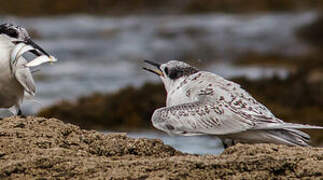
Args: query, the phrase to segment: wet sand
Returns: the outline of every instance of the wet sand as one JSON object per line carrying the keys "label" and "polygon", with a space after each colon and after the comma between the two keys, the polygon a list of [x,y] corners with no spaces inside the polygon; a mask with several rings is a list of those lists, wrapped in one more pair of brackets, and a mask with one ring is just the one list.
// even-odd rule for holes
{"label": "wet sand", "polygon": [[251,145],[245,145],[239,144],[226,150],[220,155],[195,155],[182,153],[163,143],[159,140],[127,138],[126,134],[105,134],[94,131],[83,130],[76,126],[64,123],[60,120],[31,117],[24,118],[14,117],[0,120],[0,179],[7,179],[89,179],[213,179],[244,179],[297,178],[308,178],[319,179],[323,177],[323,148],[313,148],[291,147],[267,144]]}

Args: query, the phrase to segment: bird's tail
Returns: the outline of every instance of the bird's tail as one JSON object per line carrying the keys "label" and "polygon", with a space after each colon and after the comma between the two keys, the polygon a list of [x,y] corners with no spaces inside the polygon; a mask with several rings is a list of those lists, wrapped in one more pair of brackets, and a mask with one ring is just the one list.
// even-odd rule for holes
{"label": "bird's tail", "polygon": [[275,124],[266,124],[263,126],[259,126],[253,130],[246,131],[239,133],[227,135],[223,136],[223,138],[227,138],[236,140],[236,142],[247,143],[269,143],[280,144],[291,145],[306,146],[310,146],[309,144],[310,140],[310,136],[307,134],[297,129],[323,129],[323,127],[317,126],[305,125],[288,123],[284,123],[278,124],[279,123]]}
{"label": "bird's tail", "polygon": [[323,129],[323,127],[319,126],[309,125],[298,124],[292,123],[275,123],[269,124],[271,123],[267,123],[263,125],[257,125],[259,126],[255,129],[283,129],[287,128],[285,129]]}
{"label": "bird's tail", "polygon": [[309,135],[297,129],[323,129],[323,127],[310,125],[306,125],[290,123],[284,123],[280,124],[276,124],[270,125],[266,124],[266,126],[258,129],[261,131],[262,129],[263,135],[267,137],[264,139],[268,139],[267,140],[277,144],[295,145],[304,146],[309,146],[310,139]]}
{"label": "bird's tail", "polygon": [[245,131],[240,133],[227,135],[224,136],[220,139],[226,138],[235,140],[235,142],[246,143],[267,143],[282,144],[287,145],[310,146],[309,144],[310,140],[310,136],[307,134],[299,130],[293,129],[267,129],[265,130],[257,130]]}
{"label": "bird's tail", "polygon": [[293,129],[278,129],[274,130],[267,130],[263,132],[266,137],[266,139],[270,142],[278,144],[292,145],[305,146],[310,146],[309,144],[310,140],[310,136],[307,134],[299,130]]}

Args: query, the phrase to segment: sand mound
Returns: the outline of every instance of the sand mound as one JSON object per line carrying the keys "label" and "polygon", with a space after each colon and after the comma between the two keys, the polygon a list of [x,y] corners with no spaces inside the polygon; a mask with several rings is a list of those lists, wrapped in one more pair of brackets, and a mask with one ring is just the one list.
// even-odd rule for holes
{"label": "sand mound", "polygon": [[292,147],[264,144],[256,145],[237,145],[228,149],[221,156],[209,155],[190,155],[179,152],[157,140],[128,138],[125,134],[104,134],[94,131],[83,130],[76,126],[64,123],[60,120],[30,117],[21,119],[17,117],[0,120],[0,178],[9,179],[20,178],[18,179],[57,178],[67,179],[72,178],[80,178],[87,179],[91,178],[120,179],[207,179],[257,178],[266,179],[276,177],[301,178],[306,177],[322,179],[323,173],[323,148],[317,148]]}

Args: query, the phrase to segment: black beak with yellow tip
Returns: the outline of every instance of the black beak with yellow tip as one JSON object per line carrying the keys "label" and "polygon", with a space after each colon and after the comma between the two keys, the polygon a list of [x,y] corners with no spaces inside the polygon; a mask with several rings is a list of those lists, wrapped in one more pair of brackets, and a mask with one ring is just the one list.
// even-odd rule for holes
{"label": "black beak with yellow tip", "polygon": [[30,39],[31,38],[27,38],[23,41],[14,41],[15,44],[21,43],[21,42],[31,46],[35,49],[29,51],[31,52],[37,56],[41,56],[41,53],[49,57],[51,56],[42,48],[37,44]]}
{"label": "black beak with yellow tip", "polygon": [[153,62],[148,60],[144,60],[144,62],[152,66],[153,67],[155,68],[151,69],[153,68],[143,67],[144,71],[145,70],[153,73],[159,76],[164,76],[164,75],[160,68],[161,65],[155,62]]}
{"label": "black beak with yellow tip", "polygon": [[[33,42],[30,38],[26,40],[26,44],[29,44],[30,45],[45,55],[49,57],[51,56],[43,49],[37,44],[34,42]],[[33,53],[39,56],[39,53],[36,52],[38,51],[34,52]]]}

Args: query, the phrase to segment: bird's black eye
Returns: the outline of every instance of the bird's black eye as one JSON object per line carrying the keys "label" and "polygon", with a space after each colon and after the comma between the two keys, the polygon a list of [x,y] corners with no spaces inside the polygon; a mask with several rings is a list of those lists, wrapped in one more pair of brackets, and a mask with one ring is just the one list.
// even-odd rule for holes
{"label": "bird's black eye", "polygon": [[178,72],[179,71],[173,70],[175,71],[171,71],[169,74],[169,78],[172,79],[177,79],[179,75]]}
{"label": "bird's black eye", "polygon": [[169,71],[168,73],[168,68],[166,66],[164,70],[166,75],[168,75]]}

